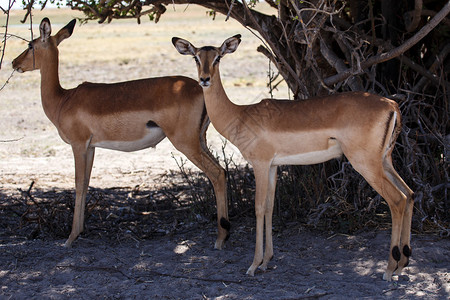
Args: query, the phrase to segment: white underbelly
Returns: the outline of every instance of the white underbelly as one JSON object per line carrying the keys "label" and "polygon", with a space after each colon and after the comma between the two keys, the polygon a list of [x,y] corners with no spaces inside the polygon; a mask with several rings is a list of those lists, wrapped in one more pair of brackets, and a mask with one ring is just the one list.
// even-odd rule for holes
{"label": "white underbelly", "polygon": [[151,147],[154,147],[161,141],[165,138],[165,135],[161,128],[157,127],[152,127],[144,137],[138,140],[130,141],[101,141],[90,145],[96,147],[109,149],[114,150],[127,152],[131,152],[140,150]]}
{"label": "white underbelly", "polygon": [[320,163],[339,157],[343,154],[342,150],[339,144],[335,142],[330,144],[330,147],[324,150],[303,153],[299,153],[290,155],[276,155],[273,160],[272,165],[308,165]]}

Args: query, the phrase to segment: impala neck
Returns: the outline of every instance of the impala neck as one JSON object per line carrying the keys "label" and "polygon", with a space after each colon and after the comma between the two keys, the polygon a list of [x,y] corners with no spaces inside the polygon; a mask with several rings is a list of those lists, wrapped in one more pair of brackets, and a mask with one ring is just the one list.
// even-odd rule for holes
{"label": "impala neck", "polygon": [[46,60],[46,62],[41,64],[40,72],[41,74],[41,95],[42,103],[44,111],[49,119],[55,124],[57,120],[57,116],[63,96],[65,90],[61,86],[59,81],[58,68],[58,52],[54,55],[57,56]]}
{"label": "impala neck", "polygon": [[238,117],[240,110],[239,106],[231,102],[226,93],[223,87],[220,75],[220,73],[217,68],[216,72],[212,78],[211,83],[209,87],[203,89],[207,111],[210,119],[217,131],[226,138],[229,139],[228,132],[226,132],[227,127],[234,119]]}

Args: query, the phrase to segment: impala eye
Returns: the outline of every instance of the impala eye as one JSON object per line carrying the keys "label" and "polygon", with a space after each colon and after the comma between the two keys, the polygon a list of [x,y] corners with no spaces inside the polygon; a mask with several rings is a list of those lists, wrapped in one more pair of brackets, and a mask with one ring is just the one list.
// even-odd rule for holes
{"label": "impala eye", "polygon": [[221,58],[221,56],[217,56],[214,62],[214,65],[219,63]]}
{"label": "impala eye", "polygon": [[195,56],[193,57],[197,65],[201,64],[200,63],[200,62],[197,56]]}

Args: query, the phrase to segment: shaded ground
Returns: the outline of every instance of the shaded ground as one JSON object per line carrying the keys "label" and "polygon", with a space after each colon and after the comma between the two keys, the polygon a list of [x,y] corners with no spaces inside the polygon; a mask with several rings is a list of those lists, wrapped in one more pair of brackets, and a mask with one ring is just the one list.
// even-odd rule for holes
{"label": "shaded ground", "polygon": [[70,231],[72,194],[70,190],[44,190],[34,189],[2,193],[0,216],[0,298],[11,299],[62,299],[66,298],[137,299],[317,299],[361,298],[372,299],[404,298],[409,299],[447,299],[450,294],[450,241],[433,235],[413,235],[413,258],[404,275],[390,283],[381,280],[386,261],[390,233],[386,231],[367,232],[351,235],[312,232],[298,224],[276,225],[274,229],[274,244],[275,256],[267,272],[259,271],[254,278],[244,275],[253,258],[254,242],[254,218],[233,219],[232,235],[223,251],[213,250],[216,229],[214,221],[205,219],[191,210],[180,195],[188,191],[167,184],[156,191],[134,188],[90,189],[86,230],[70,250],[61,246]]}

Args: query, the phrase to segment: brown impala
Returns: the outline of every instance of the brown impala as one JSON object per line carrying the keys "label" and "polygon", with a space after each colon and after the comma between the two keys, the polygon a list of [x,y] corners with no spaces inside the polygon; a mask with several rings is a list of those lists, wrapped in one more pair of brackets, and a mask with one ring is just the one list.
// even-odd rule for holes
{"label": "brown impala", "polygon": [[[254,169],[256,184],[255,209],[256,217],[256,245],[254,259],[246,274],[253,275],[257,267],[265,270],[273,255],[272,232],[272,216],[277,173],[277,166],[288,164],[304,165],[321,163],[344,154],[352,165],[387,202],[390,208],[392,217],[392,233],[389,260],[384,279],[390,281],[394,270],[398,275],[408,263],[411,254],[410,241],[410,232],[413,204],[413,193],[393,168],[391,154],[397,137],[401,129],[401,118],[398,106],[395,102],[385,98],[361,92],[345,93],[319,98],[301,101],[287,101],[266,99],[254,105],[234,105],[225,93],[220,77],[219,66],[220,59],[226,54],[234,52],[240,43],[240,34],[228,39],[219,47],[208,46],[197,48],[187,41],[179,38],[172,38],[173,44],[182,55],[193,55],[197,65],[199,82],[203,89],[207,111],[214,126],[221,134],[239,148],[244,158],[250,162]],[[266,231],[266,248],[263,256],[263,244],[264,222]]]}
{"label": "brown impala", "polygon": [[85,202],[94,156],[95,147],[124,151],[134,151],[155,146],[166,137],[199,168],[206,173],[213,185],[217,201],[218,223],[218,236],[214,247],[221,249],[227,237],[229,229],[225,174],[223,169],[210,153],[206,145],[205,134],[209,121],[205,107],[202,89],[195,80],[180,76],[143,79],[112,84],[84,83],[73,89],[66,90],[61,87],[58,74],[58,44],[72,35],[75,23],[74,19],[52,37],[50,19],[44,18],[40,25],[40,37],[30,42],[27,49],[13,61],[13,68],[19,72],[23,72],[40,69],[41,75],[41,95],[43,108],[47,116],[56,127],[62,139],[72,146],[75,162],[75,176],[76,196],[72,230],[64,246],[70,246],[83,230]]}

